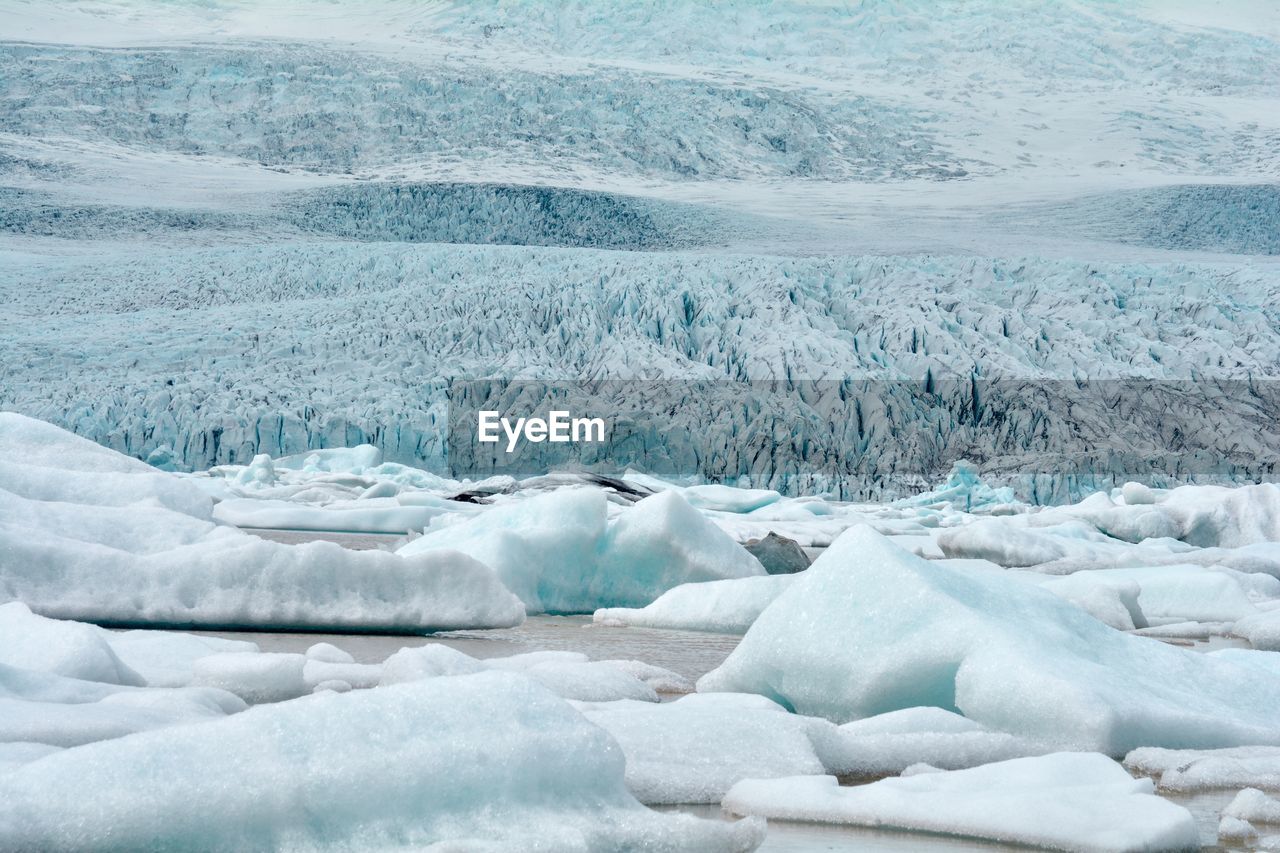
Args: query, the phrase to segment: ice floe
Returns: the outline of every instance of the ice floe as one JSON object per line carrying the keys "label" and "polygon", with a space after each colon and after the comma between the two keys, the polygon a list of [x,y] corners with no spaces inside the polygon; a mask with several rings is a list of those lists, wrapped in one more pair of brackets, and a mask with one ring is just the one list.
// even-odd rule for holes
{"label": "ice floe", "polygon": [[965,770],[921,772],[859,786],[840,787],[832,776],[803,776],[786,779],[748,780],[736,784],[724,799],[724,807],[732,813],[773,818],[901,829],[956,835],[1060,850],[1129,853],[1151,850],[1199,850],[1199,839],[1193,817],[1187,809],[1154,795],[1151,781],[1131,778],[1115,761],[1095,753],[1055,753],[1037,757],[1018,758]]}
{"label": "ice floe", "polygon": [[1137,746],[1217,747],[1253,743],[1280,743],[1280,721],[1273,711],[1280,701],[1280,679],[1226,658],[1203,655],[1116,631],[1055,596],[997,572],[948,568],[914,557],[866,527],[848,531],[763,612],[725,663],[699,680],[699,691],[758,692],[800,713],[826,717],[842,723],[898,709],[930,705],[957,712],[989,728],[1068,748],[1122,755]]}
{"label": "ice floe", "polygon": [[494,568],[499,578],[524,601],[529,612],[589,612],[608,605],[634,606],[647,604],[664,591],[685,582],[762,575],[765,571],[758,561],[673,491],[662,492],[639,501],[610,522],[605,495],[600,489],[570,488],[493,507],[474,516],[433,527],[398,551],[403,556],[427,554],[443,549],[461,551]]}
{"label": "ice floe", "polygon": [[1162,791],[1191,791],[1207,789],[1254,787],[1280,792],[1280,747],[1260,745],[1201,750],[1142,747],[1129,752],[1124,759],[1125,766],[1138,773],[1154,777]]}
{"label": "ice floe", "polygon": [[683,584],[667,591],[643,608],[603,608],[596,611],[593,618],[597,624],[635,626],[742,634],[747,630],[763,610],[792,585],[795,574],[751,577]]}
{"label": "ice floe", "polygon": [[444,550],[408,557],[379,552],[353,552],[323,541],[294,547],[266,541],[209,521],[211,502],[196,486],[53,427],[16,414],[0,413],[0,460],[23,459],[24,477],[0,481],[0,541],[6,555],[0,566],[0,599],[20,600],[44,615],[138,625],[301,628],[426,629],[512,626],[523,620],[523,607],[487,567],[462,554]]}
{"label": "ice floe", "polygon": [[447,841],[459,848],[594,850],[627,848],[747,851],[761,843],[764,827],[759,820],[732,824],[646,810],[625,787],[623,754],[608,735],[543,688],[517,675],[491,672],[340,694],[327,692],[284,703],[261,706],[213,723],[148,732],[44,755],[0,777],[0,846],[17,849],[183,847],[195,844],[212,849],[389,847],[420,847]]}
{"label": "ice floe", "polygon": [[827,772],[820,753],[833,734],[822,730],[834,728],[828,722],[789,714],[782,707],[759,696],[732,694],[693,694],[669,703],[655,704],[626,701],[576,705],[588,719],[604,728],[619,742],[626,757],[626,783],[642,802],[653,804],[672,803],[718,803],[735,783],[745,778],[767,778]]}

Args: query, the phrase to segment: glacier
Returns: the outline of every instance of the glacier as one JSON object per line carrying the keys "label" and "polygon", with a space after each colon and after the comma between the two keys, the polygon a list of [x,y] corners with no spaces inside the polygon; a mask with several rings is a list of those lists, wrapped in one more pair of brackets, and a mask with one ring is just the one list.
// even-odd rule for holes
{"label": "glacier", "polygon": [[[720,15],[695,4],[375,4],[356,10],[214,2],[195,10],[89,2],[53,19],[28,0],[4,0],[0,22],[0,292],[10,309],[0,320],[0,407],[48,420],[128,455],[185,471],[370,443],[392,462],[463,480],[492,474],[451,428],[452,381],[667,381],[654,392],[672,433],[645,424],[578,465],[611,475],[622,469],[856,499],[903,498],[938,482],[962,458],[1021,499],[1056,504],[1133,479],[1156,485],[1274,479],[1277,352],[1276,193],[1280,56],[1272,10],[1233,0],[1211,21],[1168,3],[952,4],[928,10],[904,3],[742,5]],[[1123,383],[1097,395],[1074,387],[1082,379]],[[532,457],[523,476],[560,466]],[[1118,403],[1133,429],[1110,429]],[[586,400],[616,408],[616,393]]]}

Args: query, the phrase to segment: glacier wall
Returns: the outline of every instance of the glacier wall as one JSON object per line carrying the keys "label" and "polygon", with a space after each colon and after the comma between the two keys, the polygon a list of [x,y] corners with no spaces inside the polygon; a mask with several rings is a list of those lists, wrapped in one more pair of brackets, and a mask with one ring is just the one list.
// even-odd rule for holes
{"label": "glacier wall", "polygon": [[[1010,388],[1076,379],[1263,380],[1280,375],[1280,278],[1274,271],[1183,265],[1110,265],[1028,259],[787,257],[520,247],[334,243],[180,251],[116,251],[105,258],[29,258],[0,277],[0,293],[11,310],[0,326],[11,355],[0,368],[0,405],[52,421],[141,459],[166,444],[187,467],[198,468],[315,448],[372,443],[390,460],[441,470],[463,462],[449,459],[448,379],[694,380],[726,387],[753,380],[792,383],[784,396],[805,405],[812,427],[780,434],[781,419],[730,416],[714,429],[648,434],[644,446],[657,468],[678,460],[705,477],[787,488],[831,488],[848,496],[869,496],[943,475],[956,456],[977,456],[996,475],[1043,499],[1058,499],[1132,470],[1134,460],[1106,457],[1117,415],[1099,401],[1075,411],[1061,401],[1042,416],[1002,414],[994,404],[978,425],[951,416],[929,437],[925,413],[917,411],[916,440],[901,437],[912,408],[903,405],[875,429],[861,429],[802,397],[809,380],[909,379],[918,382],[1021,380]],[[1203,408],[1172,400],[1159,407],[1160,430],[1128,422],[1120,437],[1147,450],[1167,436],[1170,452],[1210,450],[1218,456],[1193,460],[1188,474],[1262,477],[1272,466],[1267,405],[1209,419]],[[1100,454],[1075,454],[1086,438]]]}

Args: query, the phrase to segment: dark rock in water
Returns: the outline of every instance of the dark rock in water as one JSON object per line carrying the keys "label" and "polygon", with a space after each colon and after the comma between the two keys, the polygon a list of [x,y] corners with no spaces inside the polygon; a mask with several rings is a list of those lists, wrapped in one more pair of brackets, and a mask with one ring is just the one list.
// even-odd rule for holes
{"label": "dark rock in water", "polygon": [[811,562],[805,551],[795,540],[770,532],[765,538],[748,540],[744,545],[745,549],[759,560],[769,574],[787,574],[799,572],[808,568]]}

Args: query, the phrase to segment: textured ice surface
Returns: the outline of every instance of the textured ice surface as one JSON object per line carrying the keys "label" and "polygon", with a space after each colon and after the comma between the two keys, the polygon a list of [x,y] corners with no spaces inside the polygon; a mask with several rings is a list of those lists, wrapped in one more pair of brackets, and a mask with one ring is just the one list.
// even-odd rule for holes
{"label": "textured ice surface", "polygon": [[791,585],[795,575],[770,575],[766,576],[683,584],[669,590],[643,608],[603,608],[595,611],[594,621],[606,625],[619,625],[743,634],[763,610]]}
{"label": "textured ice surface", "polygon": [[49,619],[32,613],[25,604],[16,601],[0,605],[0,664],[84,680],[113,684],[140,686],[146,683],[142,676],[123,662],[109,643],[101,630],[87,624]]}
{"label": "textured ice surface", "polygon": [[1181,791],[1252,786],[1275,791],[1280,789],[1280,748],[1273,746],[1240,746],[1240,747],[1205,750],[1187,749],[1141,748],[1131,751],[1124,759],[1125,766],[1138,773],[1153,776],[1162,790]]}
{"label": "textured ice surface", "polygon": [[[369,442],[395,462],[445,470],[445,378],[907,379],[1276,378],[1275,241],[1280,39],[1271,7],[1243,0],[1215,4],[1212,16],[1164,3],[954,4],[941,9],[784,3],[721,10],[687,2],[630,5],[366,4],[337,16],[329,6],[86,2],[54,14],[37,3],[6,0],[0,13],[0,291],[10,312],[1,322],[0,406],[49,419],[130,455],[184,470]],[[795,493],[836,487],[851,497],[902,496],[945,473],[977,434],[1001,439],[978,464],[1029,499],[1060,502],[1137,475],[1166,482],[1262,477],[1277,464],[1265,430],[1277,407],[1242,393],[1223,414],[1228,430],[1179,390],[1146,421],[1117,432],[1112,407],[1090,404],[1047,419],[998,398],[904,440],[922,412],[895,404],[804,429],[795,443],[775,434],[769,417],[725,401],[719,418],[695,418],[696,440],[638,437],[631,462],[676,462],[682,473]],[[783,416],[791,432],[827,409],[791,392]],[[1054,446],[1069,438],[1099,451],[1087,460]],[[857,470],[830,475],[832,457],[857,459]]]}
{"label": "textured ice surface", "polygon": [[1200,846],[1194,819],[1185,808],[1155,796],[1150,780],[1134,780],[1118,764],[1103,755],[1087,753],[1056,753],[1039,757],[1019,758],[971,769],[946,772],[923,772],[855,787],[838,787],[833,776],[741,781],[724,799],[727,811],[773,818],[908,829],[1073,851],[1094,851],[1197,850]]}
{"label": "textured ice surface", "polygon": [[1247,639],[1254,648],[1273,652],[1280,651],[1280,608],[1248,615],[1235,622],[1231,630],[1233,634]]}
{"label": "textured ice surface", "polygon": [[[26,473],[12,492],[9,479],[0,488],[0,540],[5,556],[0,566],[0,598],[22,601],[43,615],[129,624],[287,627],[418,628],[507,627],[523,620],[523,608],[485,566],[459,553],[445,551],[411,557],[373,551],[354,553],[330,542],[288,546],[259,539],[183,511],[190,508],[207,515],[210,500],[194,486],[64,432],[16,414],[0,412],[0,460],[19,460]],[[70,467],[63,467],[57,449],[66,447]]]}
{"label": "textured ice surface", "polygon": [[451,518],[398,550],[404,556],[430,554],[441,549],[465,553],[493,568],[502,582],[523,600],[529,612],[589,612],[606,605],[645,605],[666,590],[685,582],[765,574],[758,561],[673,491],[660,493],[639,501],[610,523],[603,490],[575,487],[492,508],[472,518]]}
{"label": "textured ice surface", "polygon": [[164,727],[209,721],[243,710],[246,705],[235,696],[223,690],[197,687],[181,688],[126,687],[76,679],[0,664],[0,743],[38,743],[61,747],[70,747]]}
{"label": "textured ice surface", "polygon": [[498,849],[597,850],[625,848],[751,850],[764,835],[760,822],[729,824],[647,811],[625,790],[623,755],[610,737],[542,688],[514,675],[486,673],[342,694],[326,693],[282,704],[258,707],[215,723],[142,734],[48,755],[0,778],[0,844],[13,848],[201,847],[222,850],[268,847],[420,847],[439,842]]}
{"label": "textured ice surface", "polygon": [[856,777],[875,777],[899,774],[913,765],[922,764],[945,770],[955,770],[1050,751],[1043,745],[1028,739],[989,729],[961,715],[935,707],[926,706],[901,709],[839,726],[839,759],[828,759],[828,771]]}
{"label": "textured ice surface", "polygon": [[758,696],[725,694],[693,694],[669,703],[610,702],[577,706],[588,719],[605,729],[619,742],[626,757],[628,787],[644,803],[718,803],[735,783],[744,779],[826,773],[820,748],[816,750],[814,740],[832,739],[828,722],[789,714],[779,706]]}
{"label": "textured ice surface", "polygon": [[699,691],[757,692],[798,711],[842,722],[924,704],[958,712],[987,727],[1058,745],[1120,755],[1137,746],[1210,747],[1280,742],[1274,707],[1280,700],[1280,677],[1228,659],[1207,656],[1115,631],[1050,593],[989,570],[972,571],[940,566],[910,555],[868,528],[855,528],[846,533],[762,613],[726,662],[698,681]]}

